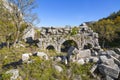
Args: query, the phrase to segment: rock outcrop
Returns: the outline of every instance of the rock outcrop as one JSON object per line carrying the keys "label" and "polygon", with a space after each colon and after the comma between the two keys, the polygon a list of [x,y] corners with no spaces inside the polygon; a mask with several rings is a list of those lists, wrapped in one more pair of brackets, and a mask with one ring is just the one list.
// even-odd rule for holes
{"label": "rock outcrop", "polygon": [[32,43],[33,43],[35,36],[35,30],[32,25],[30,25],[24,30],[23,34],[24,34],[22,37],[22,38],[25,42]]}
{"label": "rock outcrop", "polygon": [[97,71],[97,74],[100,74],[102,75],[101,79],[105,78],[103,79],[108,80],[118,80],[120,71],[120,66],[119,68],[120,62],[118,59],[120,55],[119,55],[115,52],[112,50],[109,50],[105,51],[99,52],[99,60],[96,64],[96,65],[93,66],[91,70],[91,72],[95,78],[96,77],[98,76],[94,74],[96,74],[95,72]]}

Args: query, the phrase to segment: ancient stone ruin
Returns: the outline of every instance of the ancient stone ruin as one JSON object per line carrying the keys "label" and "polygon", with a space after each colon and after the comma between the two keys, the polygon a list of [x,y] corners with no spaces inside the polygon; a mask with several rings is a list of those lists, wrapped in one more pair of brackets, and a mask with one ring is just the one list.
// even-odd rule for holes
{"label": "ancient stone ruin", "polygon": [[[44,27],[40,29],[41,34],[40,32],[41,37],[37,40],[39,40],[39,43],[37,43],[38,47],[42,49],[53,49],[59,52],[61,52],[62,48],[61,50],[63,44],[66,42],[69,42],[70,41],[74,43],[75,45],[73,46],[77,48],[78,49],[90,48],[88,47],[93,48],[100,48],[98,41],[98,35],[95,31],[94,33],[92,29],[91,31],[91,27],[90,29],[86,24],[82,24],[84,25],[79,26],[79,30],[77,34],[73,35],[70,35],[70,34],[72,31],[72,27],[58,28],[52,28],[54,27],[46,28]],[[70,47],[69,45],[68,50]]]}
{"label": "ancient stone ruin", "polygon": [[[54,27],[46,28],[41,28],[40,31],[40,35],[41,35],[39,39],[35,40],[34,35],[35,35],[35,31],[33,27],[29,27],[25,30],[25,34],[23,37],[23,39],[27,42],[33,42],[37,41],[37,45],[41,50],[52,49],[53,49],[59,53],[60,52],[64,52],[64,50],[66,50],[65,52],[67,53],[66,55],[48,56],[49,55],[44,52],[40,52],[38,51],[31,53],[26,53],[22,54],[22,58],[17,62],[14,62],[7,65],[5,65],[5,67],[11,65],[11,66],[14,64],[20,65],[23,63],[31,64],[35,61],[32,58],[32,57],[37,56],[41,59],[48,60],[52,60],[53,62],[52,64],[56,71],[61,72],[63,71],[62,67],[57,65],[57,62],[60,62],[66,65],[69,65],[69,63],[76,63],[82,65],[89,63],[94,63],[94,64],[90,70],[91,74],[95,79],[96,80],[119,80],[120,78],[120,49],[118,48],[113,49],[109,50],[104,50],[99,46],[98,39],[98,34],[94,32],[87,25],[83,24],[84,25],[79,26],[78,31],[76,34],[72,35],[70,35],[73,30],[73,28],[72,27],[58,28],[52,28]],[[66,48],[64,49],[63,50],[63,46]],[[76,80],[80,80],[82,79],[78,79]],[[75,45],[72,45],[73,43]],[[72,44],[71,43],[72,41]],[[17,76],[18,78],[18,75]]]}

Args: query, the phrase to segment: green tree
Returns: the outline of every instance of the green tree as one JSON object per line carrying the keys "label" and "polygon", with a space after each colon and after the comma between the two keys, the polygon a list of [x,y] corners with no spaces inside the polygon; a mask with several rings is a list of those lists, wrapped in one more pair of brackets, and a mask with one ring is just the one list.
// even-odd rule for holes
{"label": "green tree", "polygon": [[11,16],[12,18],[13,23],[14,21],[14,26],[15,26],[17,30],[15,36],[14,46],[15,46],[17,41],[19,41],[20,35],[20,29],[23,23],[26,22],[32,24],[37,20],[37,18],[36,14],[33,13],[33,9],[36,7],[35,0],[8,0],[9,5],[11,9],[11,12],[13,16]]}
{"label": "green tree", "polygon": [[114,22],[112,20],[108,19],[106,20],[101,20],[93,24],[93,26],[91,26],[93,30],[97,32],[98,34],[99,32],[99,36],[100,40],[99,40],[102,44],[103,49],[104,47],[104,46],[106,42],[106,41],[110,42],[116,38],[117,36],[116,32],[114,26],[113,28]]}
{"label": "green tree", "polygon": [[1,0],[0,3],[0,32],[1,36],[0,34],[2,40],[0,41],[2,42],[6,42],[8,47],[9,47],[9,43],[13,41],[14,39],[14,34],[16,33],[13,33],[17,30],[16,29],[13,24],[13,21],[11,19],[12,13],[11,15],[10,11],[8,11],[4,5],[4,2]]}

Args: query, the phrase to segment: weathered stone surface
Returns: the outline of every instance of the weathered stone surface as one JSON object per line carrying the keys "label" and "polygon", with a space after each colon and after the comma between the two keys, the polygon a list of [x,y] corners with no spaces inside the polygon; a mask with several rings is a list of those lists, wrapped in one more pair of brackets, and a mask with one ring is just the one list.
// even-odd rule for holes
{"label": "weathered stone surface", "polygon": [[119,56],[120,55],[116,54],[116,52],[112,50],[109,50],[105,52],[109,55],[111,55],[115,57],[115,58],[119,58]]}
{"label": "weathered stone surface", "polygon": [[90,59],[89,58],[85,58],[85,63],[89,63],[90,61]]}
{"label": "weathered stone surface", "polygon": [[61,66],[55,65],[54,66],[55,70],[59,72],[62,72],[63,70]]}
{"label": "weathered stone surface", "polygon": [[77,62],[75,61],[79,59],[76,59],[76,55],[72,55],[71,54],[70,59],[69,61],[72,62]]}
{"label": "weathered stone surface", "polygon": [[99,55],[105,55],[108,54],[104,51],[101,51],[100,50]]}
{"label": "weathered stone surface", "polygon": [[54,60],[58,62],[62,61],[61,57],[55,57]]}
{"label": "weathered stone surface", "polygon": [[98,65],[93,65],[91,69],[90,70],[91,73],[93,77],[96,77],[95,72],[96,68],[97,70]]}
{"label": "weathered stone surface", "polygon": [[105,80],[114,80],[114,79],[107,75]]}
{"label": "weathered stone surface", "polygon": [[97,56],[99,54],[95,51],[90,54],[93,56]]}
{"label": "weathered stone surface", "polygon": [[111,58],[108,59],[105,55],[101,56],[100,57],[100,62],[110,66],[114,66],[115,64],[113,59]]}
{"label": "weathered stone surface", "polygon": [[114,58],[114,62],[119,66],[120,66],[120,60],[111,55],[109,55],[113,60]]}
{"label": "weathered stone surface", "polygon": [[116,53],[120,55],[120,48],[115,48],[114,50]]}
{"label": "weathered stone surface", "polygon": [[91,56],[91,51],[88,49],[84,50],[80,50],[78,55],[76,55],[82,58],[92,57]]}
{"label": "weathered stone surface", "polygon": [[75,55],[79,53],[79,51],[73,46],[71,46],[68,51],[67,54],[68,61],[72,60],[73,62],[73,55],[72,57],[73,53]]}
{"label": "weathered stone surface", "polygon": [[110,76],[114,78],[118,78],[119,74],[119,68],[116,64],[113,66],[112,67],[104,64],[100,64],[99,66],[99,70],[101,74]]}
{"label": "weathered stone surface", "polygon": [[96,62],[95,63],[99,61],[99,58],[97,57],[91,57],[92,62]]}
{"label": "weathered stone surface", "polygon": [[73,46],[71,46],[68,51],[68,53],[67,51],[68,55],[77,54],[79,53],[79,50]]}
{"label": "weathered stone surface", "polygon": [[85,64],[84,58],[83,60],[82,58],[76,61],[77,63],[82,65]]}
{"label": "weathered stone surface", "polygon": [[46,53],[42,52],[38,52],[36,53],[37,55],[38,56],[46,60],[48,60],[48,55]]}
{"label": "weathered stone surface", "polygon": [[19,70],[17,69],[12,69],[8,71],[7,70],[6,74],[12,74],[12,77],[11,75],[10,80],[17,80],[17,79],[19,76]]}
{"label": "weathered stone surface", "polygon": [[24,62],[28,62],[28,61],[30,58],[28,53],[24,53],[26,54],[22,54],[22,61]]}
{"label": "weathered stone surface", "polygon": [[68,63],[67,58],[66,56],[62,56],[61,59],[62,57],[62,62],[66,64]]}
{"label": "weathered stone surface", "polygon": [[24,34],[22,38],[24,40],[26,41],[24,42],[31,42],[29,43],[33,42],[35,34],[35,31],[33,27],[32,26],[31,24],[29,27],[28,27],[24,30]]}
{"label": "weathered stone surface", "polygon": [[[84,46],[88,43],[90,43],[92,45],[91,48],[99,48],[98,38],[98,34],[94,32],[86,25],[82,25],[78,27],[79,31],[78,29],[78,33],[72,36],[68,36],[72,31],[73,28],[71,27],[59,28],[47,27],[49,28],[42,27],[40,30],[40,35],[41,33],[40,39],[37,40],[39,40],[37,45],[42,49],[45,49],[50,45],[54,46],[56,51],[61,52],[61,46],[65,41],[70,40],[74,41],[76,45],[75,47],[79,48],[78,49],[82,48],[80,49],[84,49]],[[73,53],[77,53],[75,52],[77,51],[73,52]]]}

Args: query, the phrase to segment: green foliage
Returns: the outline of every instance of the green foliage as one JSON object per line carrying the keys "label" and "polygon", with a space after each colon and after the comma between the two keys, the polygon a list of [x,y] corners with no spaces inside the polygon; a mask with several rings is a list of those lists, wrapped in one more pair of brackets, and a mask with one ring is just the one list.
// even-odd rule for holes
{"label": "green foliage", "polygon": [[91,80],[91,77],[90,74],[91,76],[90,69],[92,67],[93,63],[85,64],[86,65],[81,65],[76,63],[72,63],[71,65],[72,73],[74,74],[81,75],[82,79],[85,80]]}
{"label": "green foliage", "polygon": [[0,80],[10,80],[10,78],[12,75],[13,74],[8,74],[4,73],[3,75],[2,73],[2,79]]}
{"label": "green foliage", "polygon": [[[99,38],[100,44],[104,49],[104,47],[108,47],[108,46],[111,47],[109,46],[113,47],[117,46],[116,47],[118,46],[115,44],[120,44],[119,39],[120,41],[119,35],[120,37],[120,11],[117,12],[115,12],[111,14],[111,15],[106,18],[101,19],[98,21],[90,25],[89,25],[95,32],[99,33]],[[106,46],[104,46],[105,44]]]}
{"label": "green foliage", "polygon": [[79,32],[79,28],[78,27],[74,27],[74,29],[73,27],[70,35],[74,35],[78,33]]}
{"label": "green foliage", "polygon": [[[9,11],[4,7],[3,2],[0,2],[0,35],[2,39],[0,42],[9,42],[7,41],[11,42],[14,38],[14,34],[16,30],[16,29],[13,24],[13,21],[11,19],[12,14],[9,12],[11,11]],[[10,17],[10,15],[11,15],[11,16]]]}
{"label": "green foliage", "polygon": [[113,20],[119,16],[120,16],[120,10],[116,12],[114,12],[111,14],[106,18],[104,19],[109,19]]}
{"label": "green foliage", "polygon": [[[19,69],[20,75],[23,79],[24,80],[57,80],[55,79],[62,80],[73,80],[76,74],[77,75],[82,75],[80,76],[84,79],[83,80],[91,79],[90,76],[89,70],[92,65],[93,64],[79,65],[74,63],[70,63],[72,64],[68,66],[58,62],[59,63],[57,63],[52,60],[45,60],[39,57],[35,56],[31,56],[31,61],[32,59],[33,63],[29,64],[22,63],[24,64],[17,66],[18,71]],[[11,69],[13,69],[13,67],[12,66],[6,69],[1,68],[4,67],[2,66],[8,64],[12,62],[19,61],[17,60],[21,59],[21,56],[22,54],[28,52],[26,53],[30,53],[31,52],[31,48],[27,47],[29,48],[9,48],[11,49],[6,48],[0,49],[0,75],[2,75],[2,79],[5,80],[9,80],[11,75],[7,74],[5,74],[5,72]],[[64,72],[58,72],[58,71],[54,69],[53,65],[58,65],[62,67],[63,71]],[[51,52],[46,51],[46,53],[51,53],[47,55],[52,56],[56,56],[57,54],[58,53],[54,52],[49,51]],[[72,70],[70,71],[72,72],[67,73],[68,69]],[[33,49],[36,47],[32,47]],[[35,49],[38,51],[40,50]],[[67,76],[69,75],[70,77]]]}

